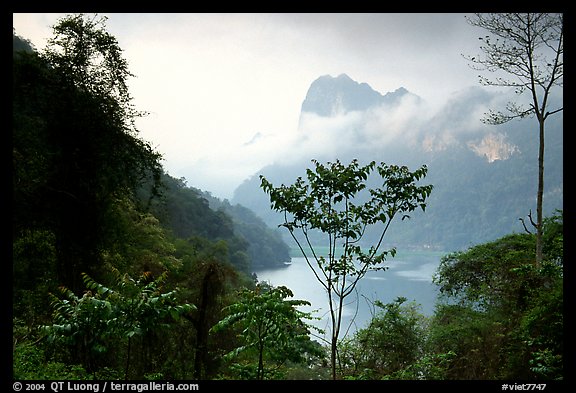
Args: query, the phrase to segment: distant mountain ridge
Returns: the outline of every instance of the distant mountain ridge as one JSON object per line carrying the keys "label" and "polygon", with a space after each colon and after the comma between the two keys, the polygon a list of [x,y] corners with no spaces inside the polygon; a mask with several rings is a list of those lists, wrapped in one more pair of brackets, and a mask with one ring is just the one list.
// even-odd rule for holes
{"label": "distant mountain ridge", "polygon": [[[471,245],[493,240],[510,233],[524,231],[518,219],[535,210],[537,182],[538,128],[534,119],[528,118],[497,126],[481,124],[480,117],[489,108],[497,109],[506,97],[501,93],[474,86],[455,93],[435,113],[426,112],[424,100],[402,88],[388,94],[380,94],[365,83],[355,82],[344,73],[337,77],[323,76],[313,81],[302,104],[297,145],[292,162],[271,163],[246,180],[235,191],[231,202],[240,204],[254,211],[272,228],[282,223],[282,217],[270,209],[268,197],[260,188],[259,175],[263,175],[275,185],[291,184],[312,166],[310,159],[348,162],[356,157],[362,164],[372,160],[389,164],[406,165],[412,169],[424,164],[428,165],[428,174],[423,183],[435,185],[425,213],[415,213],[412,219],[396,223],[386,240],[399,247],[432,248],[444,250],[461,249]],[[563,208],[563,113],[548,118],[546,126],[544,216]],[[285,241],[290,245],[291,239],[285,236]],[[365,240],[371,240],[368,232]]]}
{"label": "distant mountain ridge", "polygon": [[320,116],[333,116],[339,114],[344,114],[351,111],[361,111],[376,106],[384,104],[392,104],[398,102],[401,97],[409,93],[403,86],[392,92],[384,95],[374,90],[366,83],[359,83],[350,78],[348,75],[343,73],[337,77],[333,77],[329,75],[322,76],[313,81],[301,106],[301,112],[307,112],[314,113]]}

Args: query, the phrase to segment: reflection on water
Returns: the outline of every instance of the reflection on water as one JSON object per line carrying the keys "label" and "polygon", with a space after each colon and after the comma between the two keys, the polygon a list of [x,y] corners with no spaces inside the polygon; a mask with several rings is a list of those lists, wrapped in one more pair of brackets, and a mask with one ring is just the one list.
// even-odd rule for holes
{"label": "reflection on water", "polygon": [[[439,265],[441,254],[435,252],[401,255],[397,254],[395,258],[387,261],[389,268],[385,271],[368,272],[364,278],[358,283],[356,293],[346,298],[346,304],[344,309],[342,329],[346,330],[350,325],[350,332],[367,326],[375,310],[372,303],[377,300],[387,304],[401,295],[410,301],[414,301],[421,306],[420,311],[425,315],[432,315],[438,291],[437,286],[432,283],[432,277]],[[285,268],[262,270],[255,272],[260,281],[266,281],[275,286],[283,285],[291,289],[294,294],[294,299],[306,300],[311,303],[311,307],[302,307],[302,311],[314,311],[313,315],[322,319],[309,322],[329,333],[330,319],[328,313],[328,297],[323,287],[317,280],[306,263],[305,258],[292,258],[292,263]]]}

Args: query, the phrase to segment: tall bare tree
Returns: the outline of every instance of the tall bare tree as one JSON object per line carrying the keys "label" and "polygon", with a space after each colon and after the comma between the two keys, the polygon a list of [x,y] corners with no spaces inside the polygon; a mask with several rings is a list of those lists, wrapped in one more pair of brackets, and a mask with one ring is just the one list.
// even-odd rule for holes
{"label": "tall bare tree", "polygon": [[[539,130],[538,183],[537,196],[537,216],[534,222],[531,210],[528,216],[532,225],[536,230],[536,265],[542,262],[542,249],[544,170],[545,122],[549,116],[562,111],[563,107],[548,108],[553,87],[563,88],[563,14],[537,13],[491,13],[476,15],[466,19],[471,25],[485,29],[490,34],[480,38],[482,56],[464,56],[474,69],[494,73],[494,78],[479,75],[481,85],[512,88],[517,95],[529,95],[528,104],[509,102],[504,111],[489,111],[482,120],[486,124],[500,125],[514,119],[534,117],[538,120]],[[525,230],[530,232],[521,218]]]}

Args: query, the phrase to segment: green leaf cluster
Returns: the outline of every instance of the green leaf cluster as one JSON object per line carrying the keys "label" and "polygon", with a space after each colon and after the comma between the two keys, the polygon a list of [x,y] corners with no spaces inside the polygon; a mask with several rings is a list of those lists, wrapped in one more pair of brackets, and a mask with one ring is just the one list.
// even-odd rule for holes
{"label": "green leaf cluster", "polygon": [[357,331],[352,338],[344,341],[340,350],[340,365],[343,374],[349,379],[380,379],[400,372],[404,372],[423,356],[426,328],[425,318],[418,311],[418,306],[414,302],[406,303],[406,298],[400,297],[391,302],[386,304],[376,301],[374,305],[380,309],[373,317],[368,326]]}
{"label": "green leaf cluster", "polygon": [[432,350],[441,353],[451,351],[456,353],[447,370],[447,378],[462,379],[505,379],[510,378],[533,379],[563,379],[563,286],[563,257],[558,254],[557,246],[563,243],[563,216],[561,211],[546,220],[544,249],[548,251],[541,264],[536,264],[535,253],[535,236],[527,234],[511,234],[492,242],[471,247],[468,251],[449,254],[442,259],[435,280],[444,296],[443,301],[438,306],[431,324],[430,343]]}
{"label": "green leaf cluster", "polygon": [[[127,342],[127,362],[129,366],[130,352],[130,341],[134,336],[145,337],[152,332],[170,328],[172,322],[179,320],[181,316],[194,310],[195,306],[187,303],[179,304],[176,298],[176,291],[162,292],[162,287],[168,275],[163,274],[155,279],[149,273],[135,279],[117,272],[115,287],[111,288],[97,282],[84,273],[83,280],[88,290],[81,296],[77,296],[69,289],[61,286],[59,295],[52,295],[53,323],[42,327],[49,343],[60,342],[72,349],[78,351],[84,367],[88,371],[95,372],[104,365],[99,363],[100,356],[114,349],[114,345],[118,340]],[[127,365],[126,376],[129,370]]]}
{"label": "green leaf cluster", "polygon": [[[337,277],[348,274],[360,278],[369,270],[385,269],[381,265],[389,253],[394,257],[395,249],[378,252],[384,236],[393,218],[398,214],[403,214],[402,219],[409,218],[408,214],[418,208],[425,210],[427,200],[434,186],[415,184],[427,175],[427,167],[423,166],[412,173],[404,166],[381,164],[377,166],[374,161],[362,166],[357,160],[353,160],[347,165],[342,164],[339,160],[325,165],[313,159],[315,170],[307,169],[307,182],[300,177],[292,185],[276,187],[261,175],[261,188],[269,195],[272,209],[285,213],[285,222],[281,225],[288,229],[306,258],[306,252],[294,234],[297,229],[302,232],[317,264],[327,280],[337,280]],[[310,242],[309,233],[318,230],[328,235],[329,255],[327,260],[322,256],[317,256]],[[384,226],[378,244],[370,246],[369,252],[364,252],[360,244],[367,227],[380,224]],[[365,202],[356,204],[370,174],[376,168],[382,180],[382,186],[369,190],[370,198]],[[344,297],[352,290],[354,285],[339,294]],[[338,258],[336,249],[343,246],[343,254]],[[335,277],[329,276],[324,272],[333,272]],[[360,262],[359,268],[354,262]]]}
{"label": "green leaf cluster", "polygon": [[227,316],[210,329],[214,334],[226,330],[236,330],[242,344],[223,356],[228,361],[238,360],[236,366],[245,371],[251,369],[256,373],[252,375],[255,379],[270,379],[286,361],[300,363],[306,361],[306,355],[313,356],[320,356],[318,348],[311,343],[310,336],[311,330],[321,331],[303,320],[314,318],[311,314],[297,309],[302,306],[309,306],[310,302],[303,300],[287,300],[294,295],[291,290],[285,286],[273,287],[265,283],[259,283],[254,290],[243,289],[238,296],[238,301],[228,306],[224,310]]}

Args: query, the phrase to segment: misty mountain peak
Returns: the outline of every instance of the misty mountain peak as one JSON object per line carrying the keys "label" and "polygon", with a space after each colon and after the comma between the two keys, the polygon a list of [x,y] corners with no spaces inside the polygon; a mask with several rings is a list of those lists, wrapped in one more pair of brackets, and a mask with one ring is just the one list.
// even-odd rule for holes
{"label": "misty mountain peak", "polygon": [[393,92],[383,95],[373,89],[366,83],[359,83],[355,81],[346,74],[343,73],[336,77],[325,75],[318,78],[312,83],[302,104],[301,112],[308,112],[327,117],[333,116],[339,114],[344,114],[351,111],[360,111],[365,110],[371,107],[387,103],[393,103],[409,91],[402,87]]}

